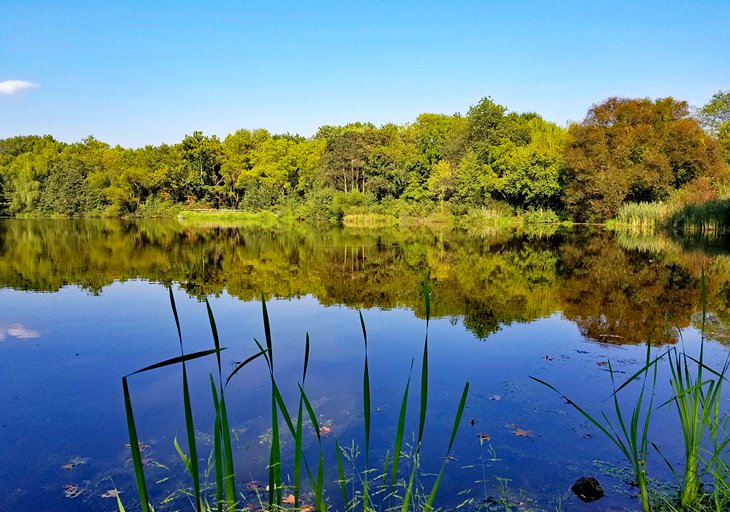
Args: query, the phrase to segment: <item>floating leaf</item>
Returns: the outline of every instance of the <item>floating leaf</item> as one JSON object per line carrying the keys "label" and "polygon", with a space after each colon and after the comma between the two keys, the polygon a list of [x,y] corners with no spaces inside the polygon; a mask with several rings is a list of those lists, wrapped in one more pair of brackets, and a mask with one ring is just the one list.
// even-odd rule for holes
{"label": "floating leaf", "polygon": [[61,466],[62,469],[67,470],[69,471],[73,469],[74,465],[73,463],[69,463],[67,464],[63,464],[65,465]]}
{"label": "floating leaf", "polygon": [[251,481],[246,484],[246,488],[251,491],[259,490],[263,487],[263,483],[260,481]]}
{"label": "floating leaf", "polygon": [[287,494],[289,495],[284,496],[282,500],[282,503],[286,505],[293,505],[295,502],[295,498],[293,494]]}
{"label": "floating leaf", "polygon": [[325,437],[329,436],[333,431],[332,427],[326,426],[321,426],[320,429],[320,434]]}
{"label": "floating leaf", "polygon": [[511,431],[512,434],[519,437],[531,437],[533,432],[519,428],[515,429],[515,430]]}
{"label": "floating leaf", "polygon": [[489,434],[485,433],[479,433],[475,435],[479,438],[480,442],[489,441],[491,440],[491,436]]}
{"label": "floating leaf", "polygon": [[111,489],[100,495],[103,498],[115,498],[119,497],[120,492],[116,489]]}
{"label": "floating leaf", "polygon": [[77,486],[72,484],[68,484],[64,486],[64,494],[66,498],[77,498],[82,494],[83,490]]}

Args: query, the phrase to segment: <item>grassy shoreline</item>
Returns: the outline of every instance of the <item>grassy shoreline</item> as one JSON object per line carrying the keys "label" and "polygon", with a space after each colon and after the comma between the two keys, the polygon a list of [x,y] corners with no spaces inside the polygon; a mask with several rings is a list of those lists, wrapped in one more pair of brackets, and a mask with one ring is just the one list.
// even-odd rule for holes
{"label": "grassy shoreline", "polygon": [[[444,207],[398,209],[394,211],[360,206],[346,209],[333,218],[306,215],[299,211],[283,210],[259,210],[157,208],[142,215],[117,217],[123,219],[176,219],[184,224],[202,226],[225,225],[231,226],[253,224],[271,226],[278,224],[307,223],[338,226],[362,230],[401,227],[452,228],[476,231],[483,229],[517,229],[554,228],[584,224],[565,219],[552,210],[514,211],[504,208],[474,208],[460,213]],[[712,200],[700,203],[627,203],[622,206],[615,217],[602,223],[588,223],[595,226],[603,226],[610,230],[652,234],[662,231],[684,234],[723,234],[730,230],[730,198]],[[57,219],[78,217],[50,216],[24,214],[5,218],[36,219],[48,218]],[[81,218],[108,218],[102,214],[86,216]]]}

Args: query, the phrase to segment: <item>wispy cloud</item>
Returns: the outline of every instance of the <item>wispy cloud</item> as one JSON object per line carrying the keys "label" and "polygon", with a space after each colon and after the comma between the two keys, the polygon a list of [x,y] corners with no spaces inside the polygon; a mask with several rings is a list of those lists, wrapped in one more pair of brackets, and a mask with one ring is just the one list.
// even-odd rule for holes
{"label": "wispy cloud", "polygon": [[23,340],[41,337],[39,332],[19,323],[10,324],[8,325],[0,323],[0,341],[5,340],[8,336]]}
{"label": "wispy cloud", "polygon": [[24,90],[38,87],[38,85],[28,81],[22,80],[8,80],[0,82],[0,95],[11,95],[15,94]]}

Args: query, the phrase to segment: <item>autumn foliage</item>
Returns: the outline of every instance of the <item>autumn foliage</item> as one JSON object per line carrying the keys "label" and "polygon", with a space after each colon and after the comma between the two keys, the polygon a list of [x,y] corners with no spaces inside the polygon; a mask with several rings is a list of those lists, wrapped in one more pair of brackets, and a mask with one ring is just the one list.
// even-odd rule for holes
{"label": "autumn foliage", "polygon": [[653,101],[646,99],[629,99],[613,97],[591,108],[583,122],[573,125],[569,130],[570,139],[565,152],[566,171],[565,178],[565,201],[567,209],[579,221],[602,221],[614,216],[624,201],[648,202],[666,199],[672,191],[701,178],[716,180],[724,179],[727,172],[716,140],[705,133],[695,119],[690,116],[686,102],[666,98]]}

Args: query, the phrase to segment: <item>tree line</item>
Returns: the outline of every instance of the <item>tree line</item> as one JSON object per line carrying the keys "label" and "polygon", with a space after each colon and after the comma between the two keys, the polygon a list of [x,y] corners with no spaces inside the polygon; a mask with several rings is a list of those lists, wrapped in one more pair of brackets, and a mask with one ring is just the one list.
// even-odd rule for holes
{"label": "tree line", "polygon": [[48,136],[20,136],[0,140],[0,215],[114,216],[167,216],[180,207],[279,211],[302,219],[339,221],[351,208],[373,209],[384,213],[412,212],[427,214],[437,207],[457,215],[485,207],[505,212],[551,210],[566,219],[600,222],[614,216],[623,203],[661,201],[678,197],[683,201],[704,201],[726,195],[730,181],[730,91],[717,93],[704,107],[692,112],[686,102],[671,98],[643,99],[610,98],[590,108],[584,120],[562,128],[533,113],[515,113],[485,97],[464,115],[420,114],[412,124],[375,126],[369,123],[321,127],[313,137],[241,129],[223,138],[196,132],[176,144],[131,149],[110,145],[91,137],[70,145]]}

